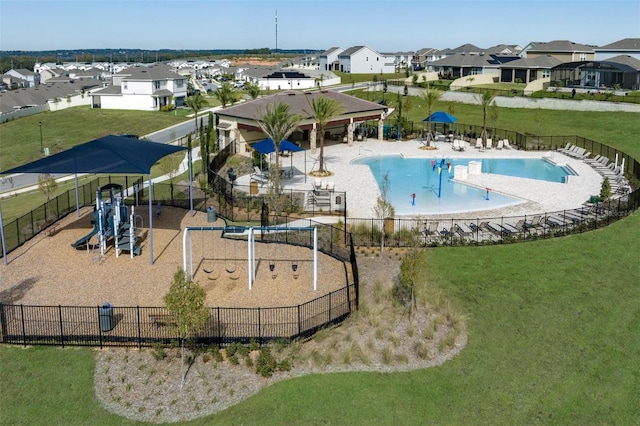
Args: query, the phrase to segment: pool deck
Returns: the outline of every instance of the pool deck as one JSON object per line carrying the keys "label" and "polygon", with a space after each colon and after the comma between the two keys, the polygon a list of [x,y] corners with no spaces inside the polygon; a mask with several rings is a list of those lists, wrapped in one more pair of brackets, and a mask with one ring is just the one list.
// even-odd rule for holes
{"label": "pool deck", "polygon": [[[550,153],[542,151],[522,151],[514,149],[492,149],[482,151],[466,144],[466,151],[454,151],[450,143],[444,142],[435,142],[436,150],[421,149],[422,143],[418,140],[396,142],[369,140],[356,142],[351,146],[344,144],[325,146],[324,151],[325,168],[334,174],[322,179],[334,183],[335,191],[346,192],[348,216],[354,218],[364,218],[375,217],[373,209],[379,194],[378,186],[368,166],[349,164],[353,159],[381,155],[401,155],[407,158],[449,159],[462,158],[541,158],[546,154],[552,156],[554,162],[569,165],[578,175],[570,176],[567,183],[557,183],[506,176],[485,174],[468,177],[467,184],[483,188],[491,188],[491,192],[496,192],[523,199],[524,203],[497,209],[458,213],[446,213],[439,215],[427,215],[434,218],[456,218],[512,216],[550,212],[579,207],[587,201],[591,195],[599,195],[603,177],[594,169],[583,161],[557,152]],[[311,190],[316,178],[303,174],[318,169],[318,149],[314,155],[308,150],[306,156],[302,153],[297,153],[291,157],[281,157],[282,169],[288,169],[292,165],[295,170],[293,178],[283,179],[284,189]],[[237,184],[249,186],[250,175],[239,176]],[[266,188],[266,183],[259,191],[264,192]]]}

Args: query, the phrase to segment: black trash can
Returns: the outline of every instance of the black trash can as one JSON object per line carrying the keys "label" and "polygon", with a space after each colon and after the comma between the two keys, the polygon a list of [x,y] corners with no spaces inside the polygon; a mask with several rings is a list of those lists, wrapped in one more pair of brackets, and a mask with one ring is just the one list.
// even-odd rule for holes
{"label": "black trash can", "polygon": [[113,307],[108,303],[104,303],[99,309],[99,322],[101,331],[106,332],[111,330],[114,328],[115,324],[113,312]]}
{"label": "black trash can", "polygon": [[215,207],[211,206],[207,209],[207,222],[212,223],[216,221],[216,212]]}

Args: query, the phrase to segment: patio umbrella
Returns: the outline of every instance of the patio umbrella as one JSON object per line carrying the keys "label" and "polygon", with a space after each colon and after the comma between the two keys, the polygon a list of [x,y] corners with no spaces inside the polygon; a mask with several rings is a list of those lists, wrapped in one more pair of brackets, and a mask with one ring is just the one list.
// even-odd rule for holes
{"label": "patio umbrella", "polygon": [[[251,145],[252,148],[256,150],[261,154],[269,154],[275,151],[275,145],[272,139],[267,138],[262,140]],[[287,140],[282,140],[279,145],[279,152],[286,151],[294,152],[305,151],[305,183],[306,181],[306,151],[302,148],[295,144]],[[290,170],[292,170],[292,156],[291,161]]]}
{"label": "patio umbrella", "polygon": [[457,119],[457,118],[445,112],[434,112],[428,117],[421,121],[444,123],[451,124],[456,123]]}

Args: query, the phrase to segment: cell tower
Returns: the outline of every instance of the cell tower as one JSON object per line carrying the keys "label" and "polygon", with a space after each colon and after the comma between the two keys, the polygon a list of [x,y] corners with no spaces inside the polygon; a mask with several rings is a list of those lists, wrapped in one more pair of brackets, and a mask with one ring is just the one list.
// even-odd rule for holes
{"label": "cell tower", "polygon": [[277,52],[278,48],[278,22],[277,15],[277,11],[276,9],[275,16],[275,52]]}

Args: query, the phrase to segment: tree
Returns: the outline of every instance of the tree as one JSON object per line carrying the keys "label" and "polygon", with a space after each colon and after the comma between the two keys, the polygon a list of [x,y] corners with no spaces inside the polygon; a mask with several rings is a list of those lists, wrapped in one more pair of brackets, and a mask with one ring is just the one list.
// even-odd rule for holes
{"label": "tree", "polygon": [[428,116],[428,128],[427,137],[425,145],[427,146],[431,146],[432,136],[432,124],[431,117],[435,104],[442,95],[442,92],[436,89],[432,89],[428,84],[426,90],[420,94],[421,99],[426,103]]}
{"label": "tree", "polygon": [[188,107],[194,111],[195,117],[196,130],[198,130],[198,112],[203,109],[204,106],[208,104],[207,100],[199,93],[195,93],[195,94],[186,98],[185,103]]}
{"label": "tree", "polygon": [[251,99],[257,99],[260,94],[260,88],[258,84],[249,82],[245,82],[245,88]]}
{"label": "tree", "polygon": [[270,174],[271,186],[269,190],[273,192],[270,197],[270,211],[280,212],[281,179],[280,172],[279,149],[280,142],[286,139],[297,128],[301,118],[296,114],[291,113],[289,105],[276,100],[272,104],[267,104],[266,111],[258,122],[261,129],[274,143],[275,159],[275,164]]}
{"label": "tree", "polygon": [[221,102],[223,108],[226,108],[227,105],[232,104],[237,101],[237,91],[228,81],[224,81],[221,85],[217,90],[213,92],[215,98]]}
{"label": "tree", "polygon": [[499,112],[497,103],[493,100],[490,106],[490,117],[492,125],[493,132],[492,133],[494,136],[496,133],[496,126],[499,115]]}
{"label": "tree", "polygon": [[600,201],[607,201],[610,199],[611,195],[611,185],[608,177],[605,177],[603,181],[601,186],[600,197]]}
{"label": "tree", "polygon": [[[380,193],[376,201],[374,208],[374,213],[377,218],[383,221],[387,219],[392,218],[395,214],[395,210],[393,206],[388,199],[388,192],[390,183],[388,173],[383,176],[383,180],[380,189]],[[381,254],[384,250],[385,234],[386,229],[383,224],[381,235]]]}
{"label": "tree", "polygon": [[316,122],[320,133],[319,137],[320,139],[319,167],[318,173],[325,174],[324,163],[324,131],[326,126],[331,120],[344,111],[344,106],[334,99],[324,96],[320,96],[310,101],[307,98],[310,110],[303,111],[307,114]]}
{"label": "tree", "polygon": [[47,199],[46,203],[49,210],[50,210],[50,199],[52,194],[56,191],[57,187],[57,183],[55,179],[50,174],[46,173],[38,176],[38,187],[41,192],[45,195]]}
{"label": "tree", "polygon": [[403,257],[400,268],[398,279],[392,290],[392,294],[397,301],[408,309],[409,320],[411,321],[415,313],[417,307],[415,290],[416,286],[422,279],[422,261],[420,252],[417,248],[415,241]]}
{"label": "tree", "polygon": [[164,297],[165,306],[169,311],[175,324],[172,328],[176,336],[180,339],[182,363],[181,370],[181,382],[180,389],[183,389],[187,371],[184,367],[185,345],[186,340],[194,337],[199,331],[203,329],[209,316],[208,309],[205,304],[206,292],[199,284],[191,280],[182,269],[178,269],[173,277],[173,281],[168,293]]}
{"label": "tree", "polygon": [[489,107],[494,100],[494,96],[488,91],[484,91],[480,99],[480,103],[483,111],[483,128],[481,136],[483,146],[486,146],[487,138],[487,116]]}

